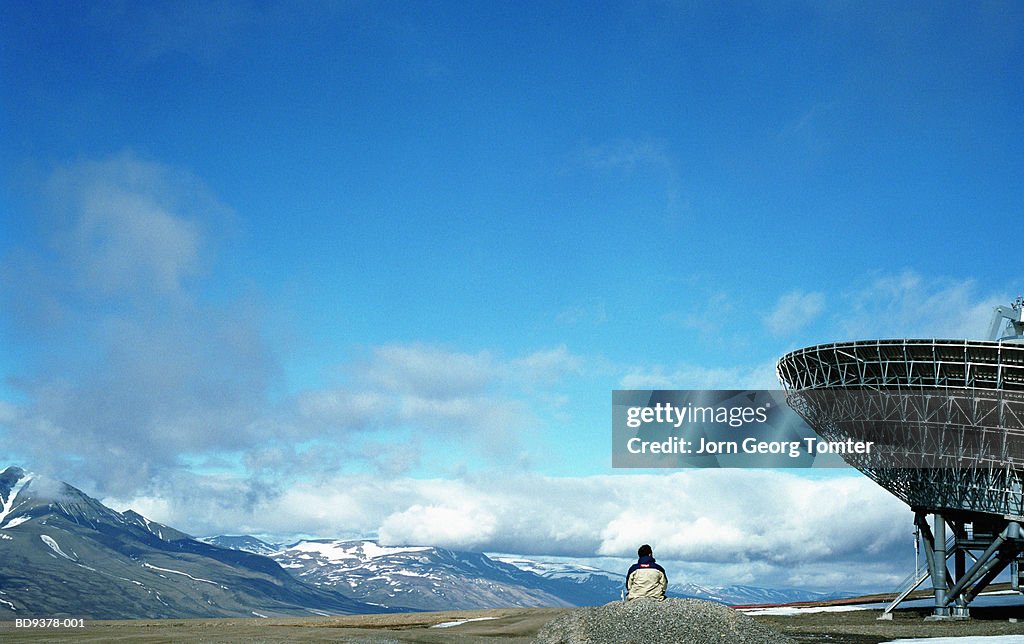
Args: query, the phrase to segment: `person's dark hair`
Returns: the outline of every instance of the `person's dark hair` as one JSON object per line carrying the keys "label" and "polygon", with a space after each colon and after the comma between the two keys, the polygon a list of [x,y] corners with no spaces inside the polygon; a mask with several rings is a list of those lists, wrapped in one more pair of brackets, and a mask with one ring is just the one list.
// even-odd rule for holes
{"label": "person's dark hair", "polygon": [[640,546],[638,550],[638,557],[653,556],[653,551],[651,545],[645,544]]}

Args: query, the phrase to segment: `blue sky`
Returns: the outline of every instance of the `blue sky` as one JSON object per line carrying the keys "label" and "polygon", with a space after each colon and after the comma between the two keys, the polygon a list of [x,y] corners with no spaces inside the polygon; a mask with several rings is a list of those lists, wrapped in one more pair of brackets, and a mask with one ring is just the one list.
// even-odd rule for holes
{"label": "blue sky", "polygon": [[[487,3],[9,2],[0,9],[0,87],[0,173],[0,427],[8,458],[197,534],[217,532],[378,535],[387,540],[563,556],[629,556],[631,540],[661,540],[682,569],[705,580],[780,581],[825,586],[824,560],[872,561],[883,586],[903,528],[866,543],[837,528],[829,550],[733,570],[721,562],[748,556],[733,535],[757,508],[741,500],[758,487],[777,490],[775,511],[806,497],[877,504],[880,522],[910,514],[859,476],[756,472],[709,473],[619,472],[610,469],[610,390],[618,388],[770,388],[775,360],[789,349],[820,342],[878,336],[981,336],[992,307],[1024,291],[1017,262],[1021,203],[1024,8],[1014,3]],[[681,525],[715,537],[703,549],[674,539]],[[672,503],[635,495],[671,487]],[[603,511],[581,511],[590,497],[609,499]],[[769,512],[758,530],[781,535]],[[550,499],[548,512],[530,509],[538,496]]]}

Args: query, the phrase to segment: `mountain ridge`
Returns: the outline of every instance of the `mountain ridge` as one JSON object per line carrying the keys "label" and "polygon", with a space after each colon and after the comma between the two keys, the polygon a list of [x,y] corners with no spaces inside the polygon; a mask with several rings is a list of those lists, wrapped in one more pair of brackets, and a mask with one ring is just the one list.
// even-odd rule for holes
{"label": "mountain ridge", "polygon": [[[290,544],[270,543],[248,535],[210,537],[203,539],[225,545],[232,543],[244,548],[248,541],[294,574],[318,586],[335,588],[363,601],[386,604],[397,600],[424,610],[491,607],[479,605],[480,597],[459,597],[458,586],[479,586],[483,574],[485,581],[497,585],[514,584],[530,590],[516,597],[499,592],[496,597],[519,606],[575,606],[598,605],[621,599],[626,574],[570,562],[538,561],[527,557],[456,551],[430,546],[381,546],[373,539],[307,539]],[[849,595],[842,593],[824,593],[785,588],[765,588],[742,585],[708,586],[689,583],[671,583],[668,590],[669,597],[706,599],[729,605],[774,604],[832,599]]]}
{"label": "mountain ridge", "polygon": [[154,522],[131,510],[120,514],[68,484],[32,474],[14,466],[0,472],[0,617],[67,616],[103,619],[322,615],[382,612],[383,608],[356,601],[343,595],[302,583],[266,557],[200,542],[171,527]]}

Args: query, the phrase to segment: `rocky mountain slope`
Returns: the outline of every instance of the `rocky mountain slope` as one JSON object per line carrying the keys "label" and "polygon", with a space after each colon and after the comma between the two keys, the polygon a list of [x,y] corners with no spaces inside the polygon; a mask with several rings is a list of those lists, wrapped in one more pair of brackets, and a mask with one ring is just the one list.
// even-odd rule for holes
{"label": "rocky mountain slope", "polygon": [[502,607],[571,606],[584,599],[573,595],[570,587],[491,559],[480,553],[462,552],[432,547],[383,547],[372,541],[307,540],[290,545],[269,556],[297,577],[318,587],[335,589],[361,601],[386,605],[400,605],[426,610],[462,609]]}
{"label": "rocky mountain slope", "polygon": [[65,483],[34,476],[14,466],[0,472],[0,619],[34,616],[70,616],[100,619],[310,615],[380,612],[380,607],[367,605],[326,589],[302,583],[271,559],[239,550],[226,549],[192,539],[178,530],[150,521],[133,511],[119,513]]}
{"label": "rocky mountain slope", "polygon": [[490,557],[482,553],[459,551],[427,546],[381,546],[374,540],[304,540],[290,545],[270,544],[250,536],[219,536],[206,538],[209,542],[262,552],[268,546],[276,550],[267,554],[297,577],[319,587],[332,588],[362,601],[389,606],[400,605],[425,610],[439,610],[508,607],[556,607],[600,604],[618,599],[621,583],[610,579],[615,574],[590,568],[533,562],[525,559]]}

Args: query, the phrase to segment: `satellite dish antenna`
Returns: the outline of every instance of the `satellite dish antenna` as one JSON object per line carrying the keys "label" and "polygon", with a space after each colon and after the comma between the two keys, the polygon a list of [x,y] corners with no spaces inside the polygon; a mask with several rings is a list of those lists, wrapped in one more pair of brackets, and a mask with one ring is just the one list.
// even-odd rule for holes
{"label": "satellite dish antenna", "polygon": [[788,353],[777,362],[777,373],[787,392],[787,402],[826,441],[873,441],[876,449],[866,454],[843,453],[843,459],[912,507],[928,569],[910,578],[884,613],[888,613],[913,590],[930,577],[935,598],[933,619],[967,618],[971,601],[1003,571],[1010,567],[1013,589],[1024,589],[1024,298],[1019,297],[1008,306],[996,306],[987,340],[947,339],[918,339],[872,340],[816,345]]}

